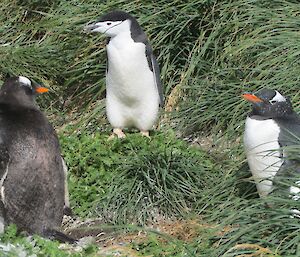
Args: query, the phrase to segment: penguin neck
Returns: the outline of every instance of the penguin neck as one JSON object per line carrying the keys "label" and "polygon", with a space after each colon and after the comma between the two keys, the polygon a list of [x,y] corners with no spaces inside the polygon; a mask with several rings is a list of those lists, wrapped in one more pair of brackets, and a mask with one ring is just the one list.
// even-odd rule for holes
{"label": "penguin neck", "polygon": [[28,100],[21,99],[21,100],[15,97],[11,96],[9,96],[2,98],[0,101],[0,108],[9,111],[16,111],[25,110],[23,111],[30,110],[38,110],[38,108],[36,104],[32,101],[28,99]]}
{"label": "penguin neck", "polygon": [[115,36],[110,38],[110,40],[108,46],[113,46],[117,48],[123,48],[130,44],[134,43],[134,42],[131,36],[131,32],[129,31],[125,31],[121,33],[119,33]]}
{"label": "penguin neck", "polygon": [[251,111],[253,112],[249,113],[248,117],[252,119],[259,120],[265,120],[272,119],[272,117],[263,116],[256,112],[257,111]]}
{"label": "penguin neck", "polygon": [[285,119],[290,117],[294,115],[295,113],[296,112],[292,111],[281,113],[272,114],[266,115],[268,114],[262,115],[258,112],[258,111],[254,110],[248,115],[251,119],[252,117],[258,120],[276,119]]}

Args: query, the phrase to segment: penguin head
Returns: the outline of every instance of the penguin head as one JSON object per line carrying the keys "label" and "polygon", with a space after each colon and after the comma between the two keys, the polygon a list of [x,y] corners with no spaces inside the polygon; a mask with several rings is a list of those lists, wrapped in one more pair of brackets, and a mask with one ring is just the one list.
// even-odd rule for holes
{"label": "penguin head", "polygon": [[109,37],[113,37],[125,32],[130,33],[132,26],[139,28],[138,21],[137,23],[136,19],[129,14],[123,11],[113,11],[109,13],[104,15],[96,22],[92,24],[85,26],[84,31],[88,33],[94,33],[99,32],[104,34]]}
{"label": "penguin head", "polygon": [[289,99],[281,94],[276,90],[268,89],[263,89],[253,94],[248,94],[250,93],[242,94],[243,98],[252,103],[252,115],[258,115],[267,118],[276,118],[283,117],[287,115],[292,113],[293,111],[292,105]]}
{"label": "penguin head", "polygon": [[28,107],[34,105],[34,97],[38,94],[44,93],[48,91],[48,89],[40,86],[30,80],[27,77],[21,76],[17,77],[13,77],[6,79],[0,91],[0,102],[3,103],[18,106],[26,106]]}

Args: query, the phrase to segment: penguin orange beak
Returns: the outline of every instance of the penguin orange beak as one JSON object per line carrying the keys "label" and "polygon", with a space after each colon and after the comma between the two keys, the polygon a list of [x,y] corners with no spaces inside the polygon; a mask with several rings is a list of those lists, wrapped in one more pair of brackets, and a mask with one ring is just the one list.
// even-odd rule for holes
{"label": "penguin orange beak", "polygon": [[37,87],[35,90],[35,92],[39,94],[48,92],[50,90],[44,87]]}
{"label": "penguin orange beak", "polygon": [[256,96],[252,94],[243,94],[242,97],[246,100],[253,103],[263,102],[263,100]]}

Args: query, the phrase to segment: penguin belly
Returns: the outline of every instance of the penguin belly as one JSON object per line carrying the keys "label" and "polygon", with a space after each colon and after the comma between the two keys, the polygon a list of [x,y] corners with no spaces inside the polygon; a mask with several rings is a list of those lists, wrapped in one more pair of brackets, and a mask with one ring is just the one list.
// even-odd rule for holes
{"label": "penguin belly", "polygon": [[272,181],[274,177],[280,168],[283,162],[280,151],[279,152],[280,146],[278,140],[280,129],[278,125],[271,119],[261,120],[247,117],[245,127],[244,141],[244,145],[248,162],[251,172],[256,184],[257,190],[261,198],[267,195],[272,191],[273,184]]}
{"label": "penguin belly", "polygon": [[[3,184],[3,196],[2,200],[6,210],[7,223],[15,223],[19,229],[38,234],[43,235],[50,229],[58,229],[61,225],[63,216],[64,202],[64,174],[60,155],[58,150],[53,143],[46,142],[42,143],[38,140],[24,136],[23,139],[16,140],[9,150],[15,154],[10,161],[8,167],[8,172]],[[55,149],[57,153],[48,154]]]}
{"label": "penguin belly", "polygon": [[153,126],[158,116],[159,104],[159,97],[156,88],[153,73],[149,67],[145,52],[145,45],[142,43],[136,43],[132,40],[128,40],[127,44],[119,45],[114,45],[111,41],[107,47],[108,59],[108,69],[106,77],[107,91],[106,100],[107,116],[110,123],[113,127],[121,128],[128,127],[136,127],[141,130],[150,130]]}

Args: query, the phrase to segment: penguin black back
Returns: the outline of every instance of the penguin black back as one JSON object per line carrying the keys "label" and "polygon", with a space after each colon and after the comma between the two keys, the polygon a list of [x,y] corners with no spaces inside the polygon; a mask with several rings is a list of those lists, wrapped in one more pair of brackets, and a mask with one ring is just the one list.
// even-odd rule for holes
{"label": "penguin black back", "polygon": [[35,94],[48,91],[44,88],[38,87],[30,82],[30,80],[24,77],[16,77],[6,80],[0,91],[0,156],[1,160],[0,173],[2,179],[1,192],[1,200],[4,206],[5,212],[5,223],[15,223],[19,229],[49,237],[49,231],[59,229],[62,221],[64,204],[64,175],[58,139],[53,128],[47,119],[34,102],[34,98]]}

